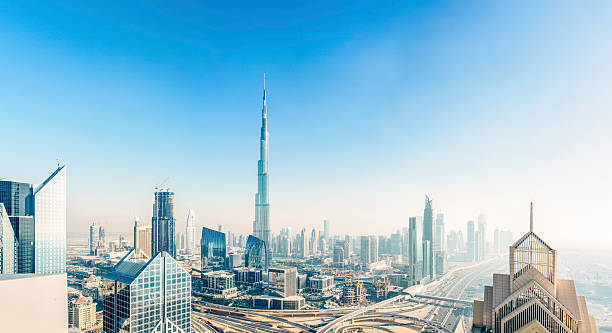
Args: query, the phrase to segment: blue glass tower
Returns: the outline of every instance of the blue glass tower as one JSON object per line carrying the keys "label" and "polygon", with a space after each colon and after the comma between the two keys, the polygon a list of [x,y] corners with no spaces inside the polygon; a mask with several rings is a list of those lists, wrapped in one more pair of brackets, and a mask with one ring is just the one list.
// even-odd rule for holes
{"label": "blue glass tower", "polygon": [[269,262],[267,244],[262,240],[252,235],[248,236],[245,252],[245,266],[257,268],[263,270],[268,270]]}
{"label": "blue glass tower", "polygon": [[204,227],[203,226],[201,236],[201,268],[207,267],[222,268],[225,266],[227,252],[226,245],[226,237],[225,233]]}

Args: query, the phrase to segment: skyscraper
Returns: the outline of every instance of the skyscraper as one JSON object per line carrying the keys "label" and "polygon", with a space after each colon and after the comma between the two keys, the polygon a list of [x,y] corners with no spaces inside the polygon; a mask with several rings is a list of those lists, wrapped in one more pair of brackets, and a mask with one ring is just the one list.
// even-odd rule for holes
{"label": "skyscraper", "polygon": [[175,232],[174,197],[174,192],[167,190],[156,189],[155,196],[155,200],[153,206],[152,229],[152,254],[154,257],[157,252],[163,251],[167,252],[174,257],[176,255]]}
{"label": "skyscraper", "polygon": [[186,251],[188,254],[192,254],[195,249],[196,245],[195,240],[195,212],[191,209],[189,209],[186,224]]}
{"label": "skyscraper", "polygon": [[361,236],[361,247],[360,251],[361,251],[360,257],[362,265],[366,266],[367,265],[371,263],[371,246],[370,237],[368,236]]}
{"label": "skyscraper", "polygon": [[201,267],[211,267],[219,269],[220,268],[224,268],[227,255],[226,234],[203,226],[201,234]]}
{"label": "skyscraper", "polygon": [[268,269],[269,261],[268,255],[270,251],[266,249],[267,245],[264,241],[252,235],[249,235],[246,245],[245,252],[245,267],[252,267],[260,269],[264,271]]}
{"label": "skyscraper", "polygon": [[325,237],[327,242],[329,243],[330,237],[330,233],[331,225],[329,220],[325,219],[324,222],[324,237]]}
{"label": "skyscraper", "polygon": [[104,294],[103,331],[107,333],[118,333],[122,332],[139,333],[146,333],[153,332],[166,333],[191,332],[191,276],[165,251],[157,252],[151,259],[138,249],[133,249],[109,272],[104,276],[103,289]]}
{"label": "skyscraper", "polygon": [[0,203],[3,203],[18,242],[17,269],[19,273],[53,274],[65,272],[66,254],[66,173],[65,166],[59,166],[52,174],[39,185],[4,180],[0,180]]}
{"label": "skyscraper", "polygon": [[434,260],[433,251],[434,239],[433,218],[432,201],[426,194],[425,205],[423,220],[423,242],[429,241],[427,248],[429,252],[426,254],[427,259],[424,263],[425,271],[429,272],[430,277],[433,278],[434,272]]}
{"label": "skyscraper", "polygon": [[486,256],[486,218],[484,214],[479,214],[478,219],[478,237],[479,235],[478,244],[478,260],[484,260]]}
{"label": "skyscraper", "polygon": [[89,247],[90,255],[94,255],[95,254],[95,250],[98,244],[97,230],[96,227],[95,222],[94,222],[90,225],[89,230]]}
{"label": "skyscraper", "polygon": [[0,203],[0,274],[12,274],[17,273],[16,250],[16,237],[3,203]]}
{"label": "skyscraper", "polygon": [[149,258],[152,254],[151,246],[152,246],[152,226],[146,226],[141,224],[139,219],[136,217],[134,225],[134,241],[133,248],[142,250]]}
{"label": "skyscraper", "polygon": [[423,238],[422,234],[423,230],[422,218],[418,217],[412,217],[409,219],[408,244],[408,254],[409,258],[408,262],[409,266],[409,277],[413,284],[414,284],[421,280],[423,272],[423,244],[422,242]]}
{"label": "skyscraper", "polygon": [[493,274],[493,286],[484,286],[484,300],[475,300],[473,308],[473,326],[481,329],[471,331],[505,333],[520,332],[597,333],[594,317],[589,314],[584,296],[577,296],[574,280],[558,279],[556,274],[557,258],[557,251],[551,247],[541,238],[533,232],[533,205],[531,205],[530,214],[530,230],[509,248],[509,274]]}
{"label": "skyscraper", "polygon": [[270,229],[269,194],[268,187],[269,183],[268,174],[268,144],[267,113],[266,96],[265,83],[265,74],[264,76],[263,102],[262,115],[262,123],[260,137],[260,158],[258,162],[258,190],[255,196],[255,210],[254,235],[265,242],[268,253],[267,257],[271,259],[271,238]]}
{"label": "skyscraper", "polygon": [[476,252],[475,243],[475,236],[474,221],[468,221],[467,224],[467,256],[466,261],[471,262],[476,261],[475,250]]}

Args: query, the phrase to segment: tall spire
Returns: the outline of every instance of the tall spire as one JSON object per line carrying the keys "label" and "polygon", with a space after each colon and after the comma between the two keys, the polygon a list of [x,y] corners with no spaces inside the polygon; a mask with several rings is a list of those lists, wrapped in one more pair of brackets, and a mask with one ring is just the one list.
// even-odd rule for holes
{"label": "tall spire", "polygon": [[262,115],[263,117],[267,117],[266,97],[265,79],[265,74],[264,72],[263,81],[263,106]]}
{"label": "tall spire", "polygon": [[533,202],[531,202],[530,205],[530,231],[533,232]]}

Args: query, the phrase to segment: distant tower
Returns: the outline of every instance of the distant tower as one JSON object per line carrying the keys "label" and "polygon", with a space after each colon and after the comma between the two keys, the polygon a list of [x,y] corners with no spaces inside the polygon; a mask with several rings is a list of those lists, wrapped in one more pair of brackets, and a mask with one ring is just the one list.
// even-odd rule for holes
{"label": "distant tower", "polygon": [[186,250],[188,254],[192,254],[195,248],[195,213],[192,209],[188,209],[188,213],[186,225]]}
{"label": "distant tower", "polygon": [[141,250],[150,257],[151,256],[152,234],[152,226],[147,226],[141,225],[140,220],[136,217],[134,225],[134,241],[133,248]]}
{"label": "distant tower", "polygon": [[262,240],[266,243],[266,248],[268,252],[268,258],[271,258],[271,245],[269,201],[268,159],[268,138],[269,134],[267,128],[267,108],[266,101],[265,78],[264,74],[263,104],[262,113],[262,122],[260,138],[260,158],[258,162],[258,190],[255,196],[255,219],[253,232],[255,236]]}
{"label": "distant tower", "polygon": [[424,263],[425,271],[429,272],[429,275],[432,279],[434,275],[434,264],[433,249],[434,239],[433,218],[432,201],[426,194],[423,222],[423,242],[429,241],[429,246],[427,249],[426,257],[427,259]]}
{"label": "distant tower", "polygon": [[475,259],[477,259],[475,255],[476,251],[475,244],[475,232],[474,221],[468,221],[467,226],[467,261],[469,262],[478,261]]}
{"label": "distant tower", "polygon": [[174,192],[167,190],[156,189],[155,196],[155,200],[153,206],[152,229],[152,256],[155,256],[158,252],[163,251],[168,252],[171,256],[175,257],[176,253],[175,234],[174,196]]}
{"label": "distant tower", "polygon": [[486,256],[486,217],[483,213],[478,216],[478,237],[479,235],[478,244],[479,245],[478,252],[478,259],[480,260],[484,260]]}
{"label": "distant tower", "polygon": [[95,254],[95,250],[98,244],[97,233],[95,222],[93,222],[91,226],[90,224],[89,231],[89,243],[90,255],[94,255]]}

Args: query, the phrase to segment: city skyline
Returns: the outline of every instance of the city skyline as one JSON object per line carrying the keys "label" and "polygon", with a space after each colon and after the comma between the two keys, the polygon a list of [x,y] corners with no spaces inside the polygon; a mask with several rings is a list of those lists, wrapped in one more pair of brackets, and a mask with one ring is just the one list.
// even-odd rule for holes
{"label": "city skyline", "polygon": [[[177,229],[182,231],[189,207],[198,212],[198,227],[223,224],[225,229],[248,234],[253,218],[254,161],[257,157],[261,76],[266,71],[272,113],[269,124],[274,136],[270,149],[273,234],[287,226],[321,230],[324,218],[334,222],[334,232],[361,235],[389,233],[408,225],[408,218],[421,215],[423,194],[429,194],[445,217],[445,230],[464,229],[467,222],[485,213],[489,234],[496,228],[509,228],[518,236],[525,202],[536,201],[540,212],[538,228],[562,228],[567,231],[547,237],[557,248],[566,244],[610,248],[605,236],[611,229],[606,208],[612,204],[609,147],[612,117],[607,109],[611,49],[605,35],[612,23],[604,19],[606,9],[562,3],[552,9],[544,5],[513,4],[509,7],[492,4],[464,6],[440,3],[425,6],[358,3],[352,6],[335,5],[315,14],[307,8],[258,8],[231,16],[238,21],[219,32],[178,6],[172,13],[190,20],[156,14],[162,8],[146,7],[141,18],[128,25],[113,17],[114,7],[96,12],[71,3],[60,9],[45,4],[35,8],[12,5],[0,14],[3,43],[0,62],[7,70],[0,94],[5,102],[2,118],[12,124],[28,122],[29,136],[8,146],[4,156],[19,156],[23,163],[6,165],[3,177],[32,182],[54,165],[57,159],[69,166],[67,231],[85,234],[93,221],[110,231],[129,234],[135,215],[148,222],[153,185],[168,176],[176,198]],[[150,25],[146,18],[177,24],[175,30],[164,32]],[[171,162],[158,165],[152,158],[161,147]],[[193,12],[219,21],[213,10],[195,7]],[[18,137],[24,128],[7,126],[3,133],[8,137]],[[94,33],[109,45],[96,44],[88,38]],[[83,27],[78,33],[71,30],[69,22]],[[273,18],[261,22],[262,10]],[[64,23],[50,13],[59,10]],[[382,229],[368,221],[379,221],[386,228]],[[303,40],[292,42],[295,35],[303,36]],[[132,43],[140,48],[123,48]]]}

